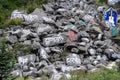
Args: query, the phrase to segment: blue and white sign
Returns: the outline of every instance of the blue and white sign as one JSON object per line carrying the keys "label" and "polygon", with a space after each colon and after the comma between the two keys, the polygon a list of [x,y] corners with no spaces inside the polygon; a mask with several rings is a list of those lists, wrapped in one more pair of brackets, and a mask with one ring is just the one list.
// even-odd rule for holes
{"label": "blue and white sign", "polygon": [[117,22],[117,14],[118,16],[117,12],[118,11],[116,11],[111,8],[110,8],[105,12],[104,19],[105,20],[107,25],[112,24],[112,26],[116,26]]}

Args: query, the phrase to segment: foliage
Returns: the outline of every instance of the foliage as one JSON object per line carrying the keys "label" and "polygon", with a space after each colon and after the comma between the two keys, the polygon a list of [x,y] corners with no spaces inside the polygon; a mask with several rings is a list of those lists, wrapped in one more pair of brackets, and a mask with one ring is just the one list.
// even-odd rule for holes
{"label": "foliage", "polygon": [[98,6],[103,6],[103,5],[107,4],[107,0],[98,0]]}
{"label": "foliage", "polygon": [[46,74],[42,74],[42,79],[44,80],[48,80],[48,78]]}
{"label": "foliage", "polygon": [[27,45],[19,44],[21,43],[16,43],[14,46],[14,52],[16,52],[16,56],[20,56],[24,55],[32,53],[31,52],[31,46]]}
{"label": "foliage", "polygon": [[119,80],[120,79],[120,75],[119,77],[120,73],[118,72],[114,69],[108,70],[110,69],[102,69],[104,70],[99,70],[101,71],[93,73],[89,73],[85,74],[83,71],[83,73],[79,73],[75,74],[77,73],[72,73],[72,77],[71,80],[87,80],[85,79],[92,80]]}
{"label": "foliage", "polygon": [[11,49],[9,45],[6,44],[6,41],[8,41],[4,38],[3,37],[0,41],[0,80],[10,80],[8,78],[12,69],[13,69],[15,61],[15,54],[14,54],[12,49]]}

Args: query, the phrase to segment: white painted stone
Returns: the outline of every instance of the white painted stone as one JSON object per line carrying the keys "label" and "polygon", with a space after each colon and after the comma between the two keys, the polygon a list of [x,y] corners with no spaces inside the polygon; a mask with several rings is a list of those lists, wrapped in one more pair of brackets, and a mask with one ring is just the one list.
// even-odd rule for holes
{"label": "white painted stone", "polygon": [[66,57],[66,61],[67,65],[72,66],[80,66],[81,65],[81,61],[79,55],[75,54],[70,54]]}

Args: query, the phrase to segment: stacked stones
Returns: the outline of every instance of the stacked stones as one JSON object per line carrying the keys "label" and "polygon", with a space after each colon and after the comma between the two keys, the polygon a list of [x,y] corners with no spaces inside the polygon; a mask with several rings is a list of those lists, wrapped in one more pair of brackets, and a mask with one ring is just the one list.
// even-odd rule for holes
{"label": "stacked stones", "polygon": [[[96,71],[105,64],[109,61],[114,61],[112,60],[120,59],[120,55],[118,54],[119,46],[111,40],[111,33],[104,23],[104,21],[101,21],[101,11],[102,13],[109,7],[107,6],[101,6],[97,7],[96,4],[98,3],[94,0],[58,0],[60,1],[55,1],[47,4],[43,4],[43,9],[36,8],[30,15],[29,13],[30,17],[29,19],[26,13],[27,19],[23,19],[23,18],[25,16],[20,17],[22,13],[18,12],[17,16],[13,15],[17,13],[12,13],[12,19],[17,17],[21,18],[25,21],[18,26],[13,26],[8,28],[4,30],[6,32],[9,44],[13,47],[14,47],[16,43],[19,43],[23,45],[29,45],[31,48],[31,54],[21,55],[20,54],[17,58],[18,62],[16,64],[15,70],[11,73],[15,76],[30,76],[34,79],[37,78],[41,79],[42,74],[46,74],[50,80],[59,80],[63,75],[66,79],[66,80],[71,78],[70,71],[79,70],[88,71],[86,72]],[[36,17],[31,20],[31,17],[35,17],[34,16]],[[21,51],[18,50],[16,53]]]}

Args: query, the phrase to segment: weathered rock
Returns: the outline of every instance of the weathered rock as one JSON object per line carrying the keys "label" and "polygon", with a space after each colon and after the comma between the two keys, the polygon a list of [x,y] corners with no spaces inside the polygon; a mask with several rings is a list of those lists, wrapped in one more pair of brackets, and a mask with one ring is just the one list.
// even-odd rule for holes
{"label": "weathered rock", "polygon": [[81,64],[81,60],[79,56],[80,55],[74,54],[70,54],[66,57],[66,61],[67,65],[74,66],[80,66]]}
{"label": "weathered rock", "polygon": [[57,71],[53,65],[48,65],[50,66],[47,66],[42,69],[43,73],[50,75],[55,74],[53,73],[57,73]]}
{"label": "weathered rock", "polygon": [[8,36],[8,41],[13,44],[17,42],[18,40],[16,36]]}
{"label": "weathered rock", "polygon": [[103,55],[102,58],[103,61],[107,61],[108,59],[106,55]]}
{"label": "weathered rock", "polygon": [[86,46],[86,42],[82,42],[78,44],[81,46]]}
{"label": "weathered rock", "polygon": [[31,31],[28,29],[23,29],[22,32],[24,34],[20,37],[22,37],[26,38],[30,33],[31,35]]}
{"label": "weathered rock", "polygon": [[11,19],[21,18],[20,19],[30,22],[39,20],[38,19],[38,16],[37,15],[33,15],[29,14],[28,15],[24,12],[26,11],[21,11],[21,12],[17,10],[14,10],[11,15]]}
{"label": "weathered rock", "polygon": [[100,62],[96,60],[91,64],[96,65]]}
{"label": "weathered rock", "polygon": [[87,38],[84,38],[80,39],[84,42],[87,42],[87,44],[90,40]]}
{"label": "weathered rock", "polygon": [[84,3],[90,4],[91,3],[95,3],[95,0],[83,0],[86,2]]}
{"label": "weathered rock", "polygon": [[22,71],[18,70],[15,70],[11,72],[12,76],[17,77],[18,76],[22,77]]}
{"label": "weathered rock", "polygon": [[85,15],[83,18],[84,21],[87,22],[91,21],[93,18],[93,17],[89,15]]}
{"label": "weathered rock", "polygon": [[22,69],[22,70],[26,72],[29,71],[29,67],[26,65],[24,65]]}
{"label": "weathered rock", "polygon": [[111,58],[116,59],[120,59],[120,54],[115,53],[111,55]]}
{"label": "weathered rock", "polygon": [[23,45],[31,45],[31,40],[27,40],[23,42]]}
{"label": "weathered rock", "polygon": [[41,47],[38,51],[41,58],[46,59],[50,56],[48,55],[43,47]]}
{"label": "weathered rock", "polygon": [[65,73],[65,72],[69,72],[75,69],[74,68],[73,66],[68,66],[62,65],[61,67],[61,71]]}
{"label": "weathered rock", "polygon": [[40,35],[44,33],[45,32],[49,32],[53,29],[48,25],[41,24],[36,30],[37,34]]}
{"label": "weathered rock", "polygon": [[105,68],[112,69],[114,67],[116,67],[116,62],[111,62],[106,66],[105,67]]}
{"label": "weathered rock", "polygon": [[43,9],[48,12],[51,13],[49,12],[54,12],[53,8],[52,10],[52,5],[49,3],[45,5],[43,5]]}
{"label": "weathered rock", "polygon": [[78,36],[83,37],[88,37],[89,39],[89,34],[85,31],[80,31],[78,34]]}
{"label": "weathered rock", "polygon": [[39,49],[41,46],[39,42],[34,41],[31,46],[33,50]]}
{"label": "weathered rock", "polygon": [[108,0],[108,4],[111,5],[116,5],[114,4],[120,1],[120,0]]}
{"label": "weathered rock", "polygon": [[112,49],[105,49],[105,53],[108,54],[114,53],[114,50]]}
{"label": "weathered rock", "polygon": [[43,45],[46,46],[52,46],[62,44],[66,42],[66,41],[65,37],[61,35],[57,35],[57,36],[48,37],[43,39]]}
{"label": "weathered rock", "polygon": [[103,46],[105,42],[103,41],[97,40],[99,41],[95,41],[94,44],[94,45],[99,46]]}
{"label": "weathered rock", "polygon": [[47,16],[47,14],[43,11],[45,10],[37,8],[30,14],[33,15],[37,15],[40,23],[44,22],[43,21],[42,18],[43,16]]}
{"label": "weathered rock", "polygon": [[32,71],[28,71],[30,72],[23,72],[23,77],[31,76],[32,75]]}
{"label": "weathered rock", "polygon": [[90,60],[86,59],[84,59],[83,64],[85,65],[90,63]]}
{"label": "weathered rock", "polygon": [[86,47],[84,46],[80,46],[78,47],[80,51],[86,51]]}
{"label": "weathered rock", "polygon": [[38,66],[40,68],[42,68],[43,65],[44,67],[49,65],[48,64],[45,60],[44,60],[40,62]]}
{"label": "weathered rock", "polygon": [[61,53],[64,51],[58,47],[52,47],[50,48],[52,52]]}
{"label": "weathered rock", "polygon": [[13,35],[18,35],[16,36],[21,37],[22,33],[23,35],[22,30],[18,29],[17,30],[12,32]]}
{"label": "weathered rock", "polygon": [[54,20],[53,20],[50,18],[46,17],[42,17],[44,22],[49,23],[55,24],[53,23],[55,23]]}
{"label": "weathered rock", "polygon": [[104,12],[107,7],[108,6],[100,6],[96,9],[100,12]]}
{"label": "weathered rock", "polygon": [[90,70],[94,68],[96,66],[91,65],[93,64],[88,64],[87,66],[88,70]]}
{"label": "weathered rock", "polygon": [[35,62],[36,58],[36,55],[34,54],[28,54],[30,55],[22,56],[18,57],[18,61],[19,65],[26,65],[30,62]]}
{"label": "weathered rock", "polygon": [[61,77],[62,79],[62,74],[60,73],[54,73],[56,74],[52,74],[52,76],[50,80],[60,80]]}
{"label": "weathered rock", "polygon": [[88,51],[90,54],[91,55],[95,55],[96,53],[95,49],[91,49],[93,48],[89,49]]}

